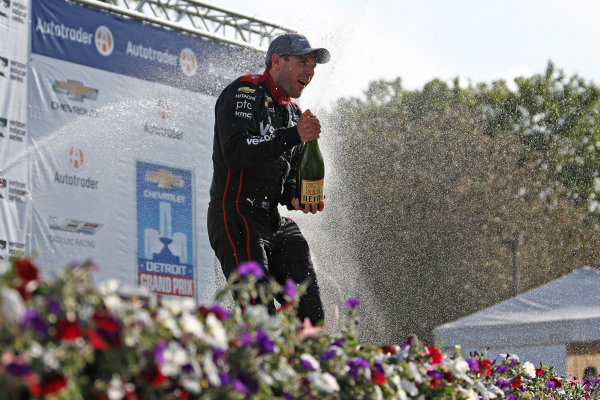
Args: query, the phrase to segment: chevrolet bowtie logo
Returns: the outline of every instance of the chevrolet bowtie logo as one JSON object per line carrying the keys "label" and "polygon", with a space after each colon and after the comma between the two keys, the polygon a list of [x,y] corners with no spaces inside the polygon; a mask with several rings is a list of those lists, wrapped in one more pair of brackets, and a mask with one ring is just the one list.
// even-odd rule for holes
{"label": "chevrolet bowtie logo", "polygon": [[68,80],[67,82],[55,81],[53,87],[54,91],[62,93],[67,93],[68,98],[71,99],[81,101],[85,98],[96,100],[98,93],[98,89],[89,88],[84,86],[81,82],[72,80]]}
{"label": "chevrolet bowtie logo", "polygon": [[180,187],[180,188],[184,186],[184,180],[182,177],[171,174],[169,171],[163,170],[159,170],[157,173],[156,171],[152,172],[150,171],[146,173],[145,181],[149,183],[156,183],[160,189],[172,189],[176,187]]}

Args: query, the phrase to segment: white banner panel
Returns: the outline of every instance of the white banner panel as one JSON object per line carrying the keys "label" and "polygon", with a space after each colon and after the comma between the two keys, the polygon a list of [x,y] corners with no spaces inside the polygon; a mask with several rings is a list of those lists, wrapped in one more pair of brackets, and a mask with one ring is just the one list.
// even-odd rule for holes
{"label": "white banner panel", "polygon": [[[233,78],[246,73],[260,71],[261,55],[245,53],[225,44],[180,34],[58,0],[32,0],[32,39],[29,132],[33,207],[30,249],[40,249],[39,263],[47,275],[69,263],[90,259],[100,266],[98,280],[113,279],[135,286],[144,286],[157,293],[180,297],[192,297],[203,303],[213,301],[215,286],[214,255],[208,241],[206,224],[211,168],[214,104],[219,91]],[[246,68],[244,60],[250,60],[255,66]]]}
{"label": "white banner panel", "polygon": [[6,259],[10,256],[19,256],[25,253],[30,217],[31,205],[28,156],[27,158],[28,129],[27,112],[27,66],[30,42],[28,21],[30,8],[28,0],[0,0],[0,166],[4,182],[0,186],[0,259]]}

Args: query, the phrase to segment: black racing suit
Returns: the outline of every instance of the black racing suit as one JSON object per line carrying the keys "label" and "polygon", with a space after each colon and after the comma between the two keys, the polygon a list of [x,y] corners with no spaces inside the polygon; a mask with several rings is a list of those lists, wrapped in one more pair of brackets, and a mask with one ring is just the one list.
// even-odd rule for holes
{"label": "black racing suit", "polygon": [[296,125],[301,113],[298,106],[279,92],[269,73],[265,71],[264,75],[247,75],[236,80],[223,90],[216,103],[213,152],[213,175],[207,221],[209,238],[226,278],[237,271],[241,262],[252,260],[262,264],[266,279],[275,278],[282,286],[289,277],[299,285],[307,280],[311,283],[299,303],[299,316],[302,320],[307,316],[313,324],[323,319],[322,305],[308,244],[294,221],[280,216],[278,209],[278,203],[293,209],[291,201],[295,193],[295,171],[297,159],[302,146]]}

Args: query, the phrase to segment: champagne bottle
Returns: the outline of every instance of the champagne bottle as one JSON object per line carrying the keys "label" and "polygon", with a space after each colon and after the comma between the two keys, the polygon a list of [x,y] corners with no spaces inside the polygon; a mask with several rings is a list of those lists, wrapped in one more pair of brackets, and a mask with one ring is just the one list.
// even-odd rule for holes
{"label": "champagne bottle", "polygon": [[323,158],[319,148],[318,140],[316,139],[305,143],[303,148],[300,154],[297,166],[296,185],[296,197],[299,199],[300,207],[304,208],[305,204],[318,203],[324,199],[323,189],[324,187],[324,171],[325,173]]}

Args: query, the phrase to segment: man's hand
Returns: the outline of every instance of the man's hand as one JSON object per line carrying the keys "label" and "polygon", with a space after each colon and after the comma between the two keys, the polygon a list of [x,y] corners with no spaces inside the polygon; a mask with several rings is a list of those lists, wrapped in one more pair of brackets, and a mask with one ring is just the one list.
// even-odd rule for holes
{"label": "man's hand", "polygon": [[300,138],[302,142],[307,142],[311,141],[320,137],[321,129],[321,125],[319,119],[315,116],[312,115],[311,111],[308,109],[301,114],[298,122],[297,127]]}
{"label": "man's hand", "polygon": [[303,209],[302,207],[301,209],[299,199],[294,197],[293,199],[292,197],[292,206],[297,210],[302,210],[305,214],[309,212],[310,212],[315,215],[318,211],[322,211],[324,208],[324,202],[323,200],[318,203],[306,203]]}

